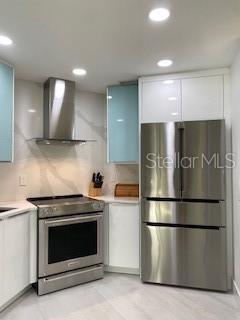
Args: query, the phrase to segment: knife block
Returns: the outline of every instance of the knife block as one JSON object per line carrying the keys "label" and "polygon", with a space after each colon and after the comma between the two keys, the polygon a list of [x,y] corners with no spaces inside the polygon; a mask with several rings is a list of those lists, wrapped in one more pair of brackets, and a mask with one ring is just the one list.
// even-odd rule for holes
{"label": "knife block", "polygon": [[89,188],[89,196],[94,197],[101,196],[102,194],[102,188],[96,188],[95,189],[94,184],[95,183],[91,182]]}

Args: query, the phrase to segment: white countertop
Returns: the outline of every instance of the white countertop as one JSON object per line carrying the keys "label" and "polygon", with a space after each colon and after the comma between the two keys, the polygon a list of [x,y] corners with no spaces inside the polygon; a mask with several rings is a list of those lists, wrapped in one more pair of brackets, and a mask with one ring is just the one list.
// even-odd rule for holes
{"label": "white countertop", "polygon": [[138,204],[140,200],[136,197],[115,197],[111,195],[104,195],[106,196],[90,197],[97,200],[101,200],[105,202],[106,203],[119,203]]}
{"label": "white countertop", "polygon": [[20,201],[4,202],[0,201],[0,209],[5,208],[15,208],[12,210],[8,210],[10,211],[0,213],[0,220],[6,219],[12,216],[15,216],[24,212],[32,211],[38,209],[34,205],[29,202],[25,200]]}

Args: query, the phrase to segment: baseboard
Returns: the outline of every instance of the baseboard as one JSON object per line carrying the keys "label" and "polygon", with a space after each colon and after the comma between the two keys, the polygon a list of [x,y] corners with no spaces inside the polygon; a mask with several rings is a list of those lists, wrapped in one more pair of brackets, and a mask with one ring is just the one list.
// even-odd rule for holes
{"label": "baseboard", "polygon": [[140,273],[140,272],[139,268],[128,268],[124,267],[108,266],[104,266],[104,271],[108,272],[117,273],[121,273],[130,274],[139,275]]}
{"label": "baseboard", "polygon": [[240,296],[240,290],[236,282],[233,280],[233,292],[239,296]]}
{"label": "baseboard", "polygon": [[12,298],[0,307],[0,313],[2,312],[11,305],[17,300],[24,294],[29,290],[31,289],[31,285],[28,286]]}

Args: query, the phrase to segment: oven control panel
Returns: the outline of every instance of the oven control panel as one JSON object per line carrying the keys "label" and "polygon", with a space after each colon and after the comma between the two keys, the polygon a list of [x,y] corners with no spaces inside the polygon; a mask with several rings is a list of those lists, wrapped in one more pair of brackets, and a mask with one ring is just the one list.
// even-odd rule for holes
{"label": "oven control panel", "polygon": [[92,205],[93,209],[98,211],[102,211],[104,207],[103,208],[102,202],[94,202]]}
{"label": "oven control panel", "polygon": [[49,217],[54,216],[57,211],[57,208],[55,207],[49,207],[42,209],[42,213],[43,213],[45,217]]}
{"label": "oven control panel", "polygon": [[63,216],[79,214],[86,214],[95,212],[99,212],[103,211],[104,207],[104,202],[102,201],[90,201],[88,202],[83,203],[77,204],[79,203],[71,204],[59,205],[53,206],[49,206],[39,207],[38,210],[38,214],[39,218],[48,218],[52,217]]}

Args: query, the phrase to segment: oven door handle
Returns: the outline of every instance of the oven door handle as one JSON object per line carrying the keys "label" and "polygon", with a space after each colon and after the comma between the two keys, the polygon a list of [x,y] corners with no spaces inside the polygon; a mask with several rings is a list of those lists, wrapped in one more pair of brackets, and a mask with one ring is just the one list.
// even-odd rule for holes
{"label": "oven door handle", "polygon": [[46,225],[60,223],[71,222],[84,221],[84,220],[86,221],[94,219],[102,218],[102,215],[92,215],[90,216],[78,217],[74,218],[70,218],[54,220],[47,220],[43,222],[46,224]]}

